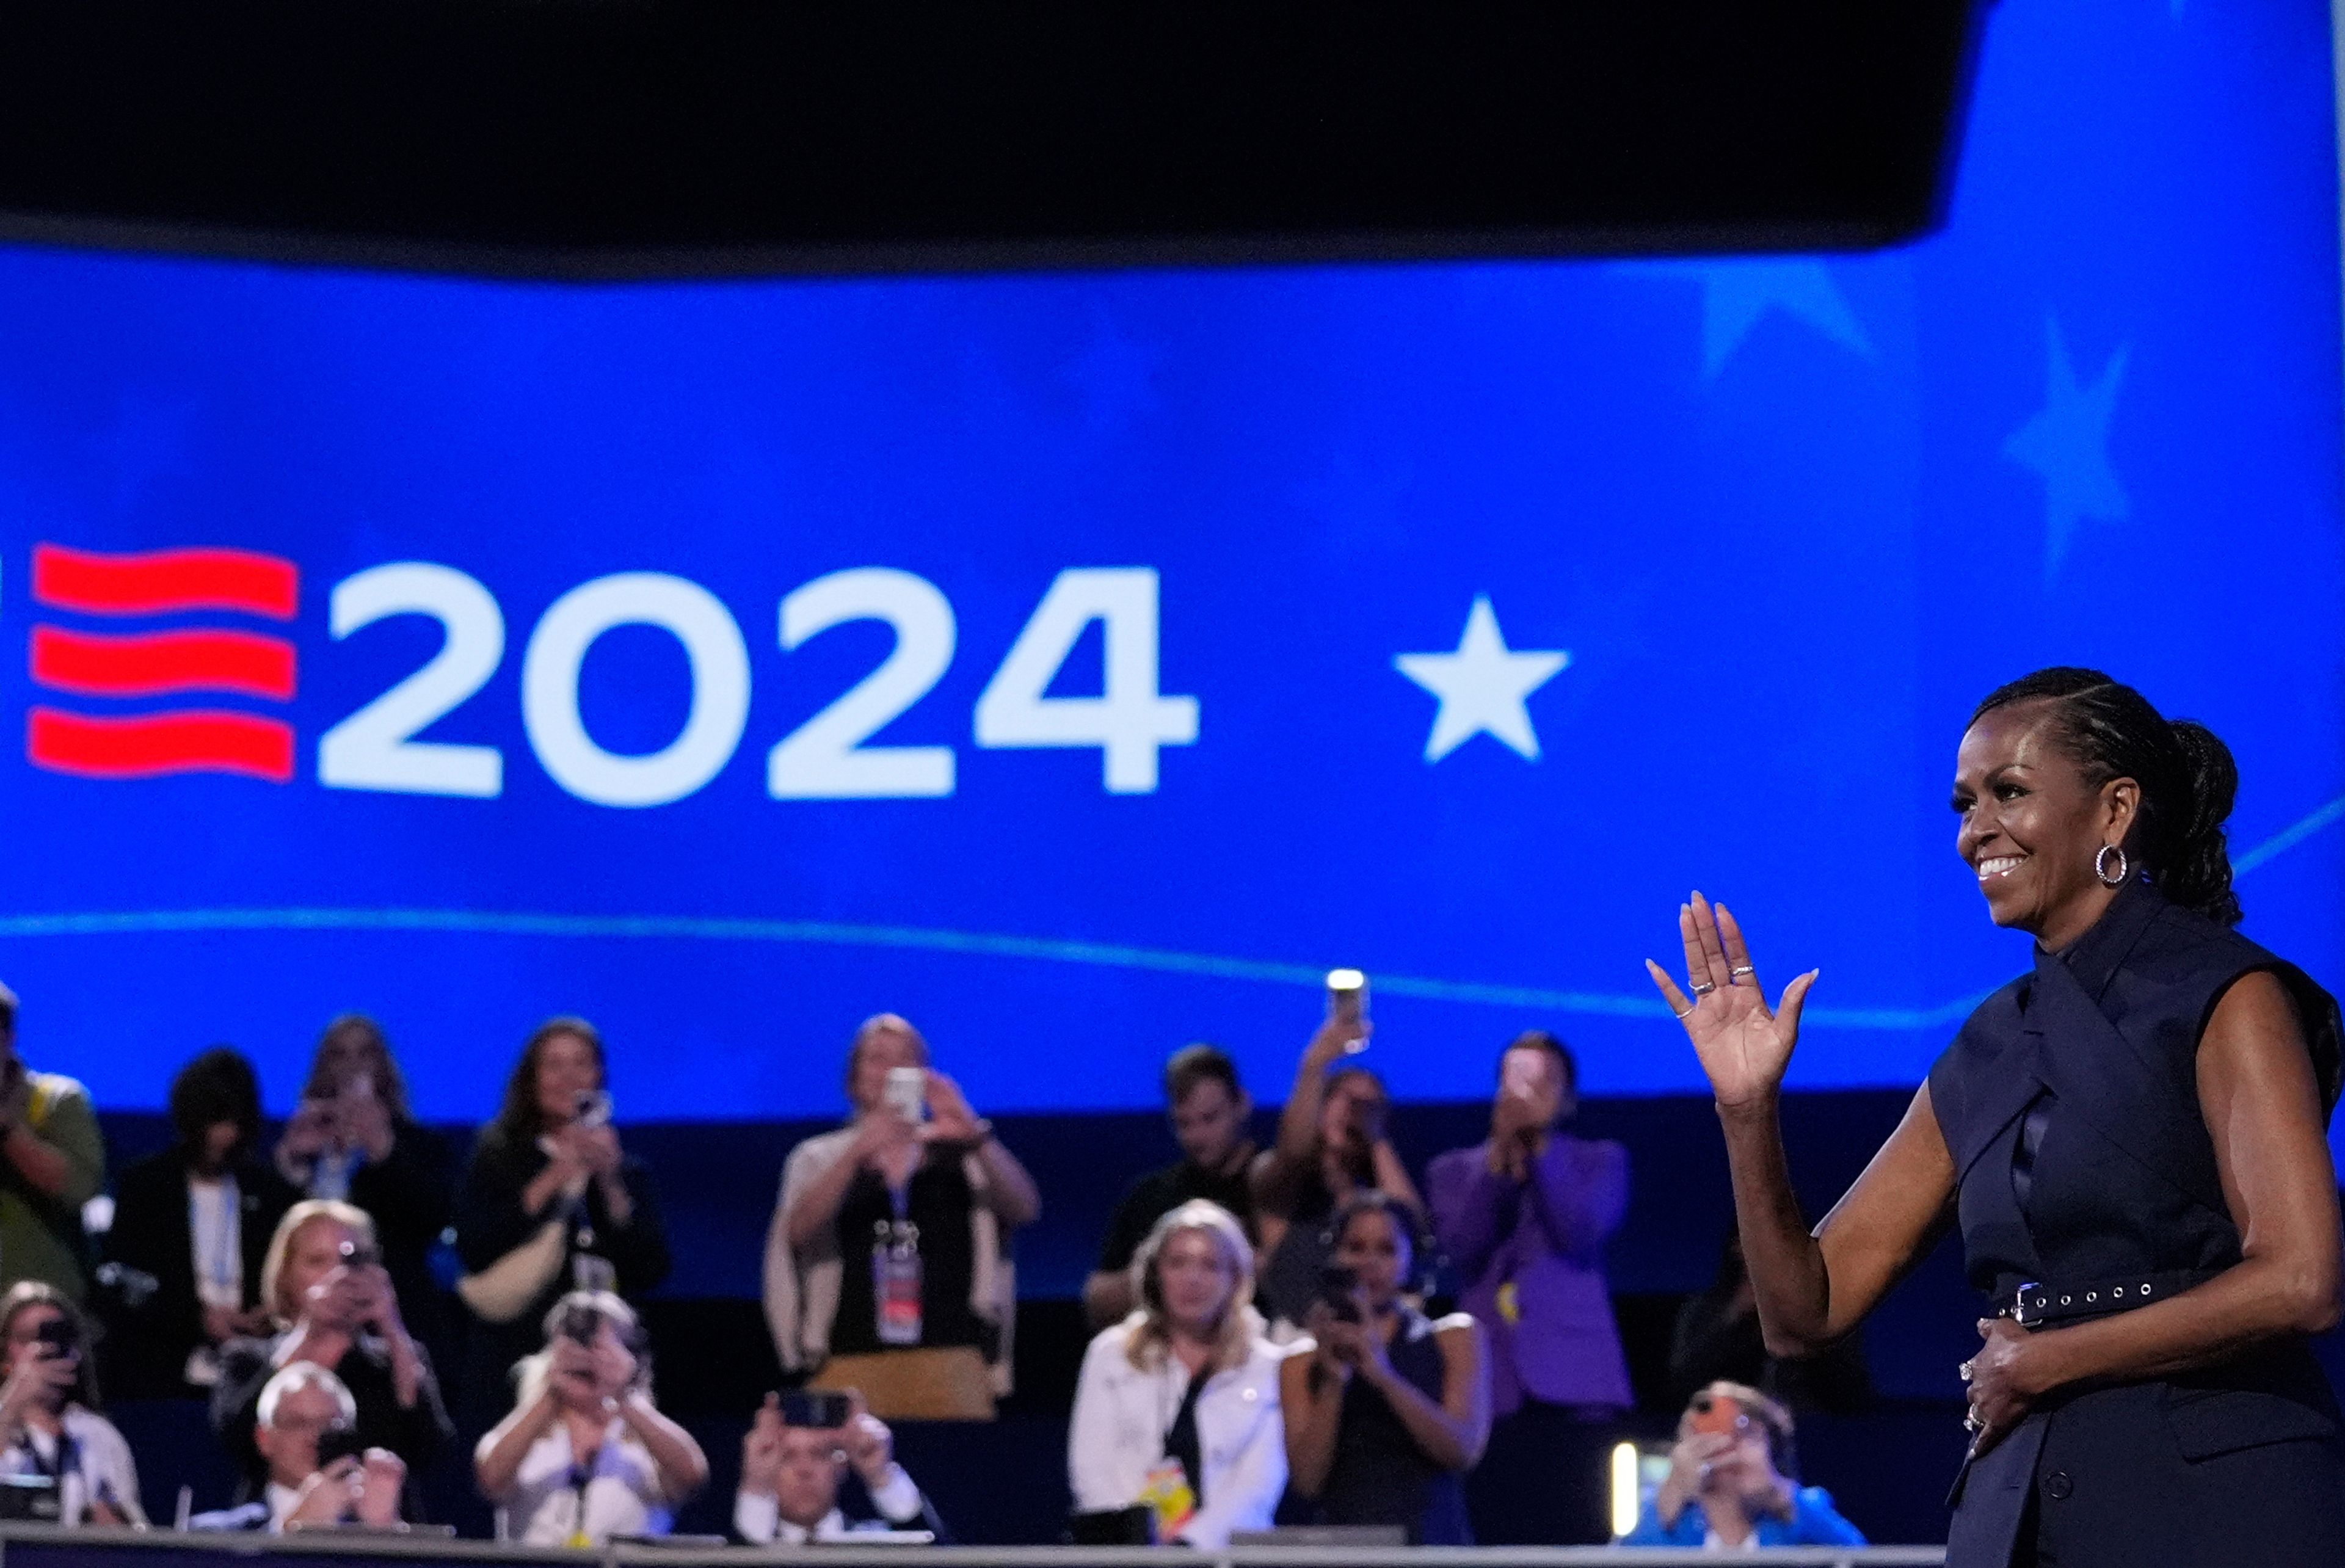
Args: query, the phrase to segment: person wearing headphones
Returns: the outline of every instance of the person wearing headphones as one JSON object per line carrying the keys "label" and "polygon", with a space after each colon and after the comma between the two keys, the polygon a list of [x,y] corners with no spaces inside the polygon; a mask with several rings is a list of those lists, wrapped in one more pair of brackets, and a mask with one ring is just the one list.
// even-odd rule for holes
{"label": "person wearing headphones", "polygon": [[1193,1199],[1159,1219],[1131,1265],[1136,1310],[1093,1338],[1084,1360],[1070,1427],[1069,1470],[1074,1505],[1081,1512],[1113,1511],[1144,1503],[1153,1512],[1156,1539],[1219,1551],[1233,1531],[1268,1528],[1286,1481],[1287,1466],[1280,1403],[1279,1359],[1253,1305],[1253,1253],[1238,1219],[1210,1200]]}
{"label": "person wearing headphones", "polygon": [[1327,1525],[1400,1526],[1412,1544],[1471,1545],[1461,1479],[1478,1462],[1491,1428],[1488,1358],[1484,1330],[1464,1312],[1430,1320],[1405,1295],[1415,1271],[1416,1210],[1389,1193],[1364,1189],[1339,1204],[1327,1229],[1335,1260],[1308,1314],[1309,1337],[1294,1344],[1281,1370],[1288,1459],[1295,1491]]}

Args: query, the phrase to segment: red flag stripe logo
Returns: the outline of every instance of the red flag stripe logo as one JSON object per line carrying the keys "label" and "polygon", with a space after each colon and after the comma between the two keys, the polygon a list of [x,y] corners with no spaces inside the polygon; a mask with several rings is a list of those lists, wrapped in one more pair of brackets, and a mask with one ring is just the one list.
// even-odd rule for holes
{"label": "red flag stripe logo", "polygon": [[198,610],[230,610],[279,620],[291,620],[298,604],[299,572],[294,562],[280,557],[234,549],[181,549],[127,554],[101,554],[44,542],[35,545],[31,591],[37,602],[96,615],[141,615]]}
{"label": "red flag stripe logo", "polygon": [[30,659],[32,680],[48,687],[85,694],[133,697],[197,690],[222,691],[281,701],[289,700],[295,693],[296,662],[294,646],[279,639],[235,631],[186,631],[126,635],[90,634],[43,624],[34,627]]}
{"label": "red flag stripe logo", "polygon": [[28,715],[27,751],[33,763],[53,771],[107,780],[150,778],[185,773],[219,773],[247,775],[279,783],[289,782],[293,772],[294,733],[288,723],[230,712],[186,711],[136,717],[93,717],[36,706]]}

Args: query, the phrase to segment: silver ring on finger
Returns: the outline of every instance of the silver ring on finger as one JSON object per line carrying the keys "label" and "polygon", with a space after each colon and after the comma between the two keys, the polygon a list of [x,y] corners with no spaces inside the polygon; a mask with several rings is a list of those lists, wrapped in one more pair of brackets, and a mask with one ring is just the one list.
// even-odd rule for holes
{"label": "silver ring on finger", "polygon": [[1958,1368],[1958,1377],[1964,1383],[1969,1383],[1973,1378],[1974,1362],[1970,1360],[1964,1360]]}
{"label": "silver ring on finger", "polygon": [[1966,1411],[1964,1421],[1964,1427],[1966,1431],[1975,1432],[1981,1430],[1982,1424],[1974,1410]]}
{"label": "silver ring on finger", "polygon": [[1694,1007],[1690,1006],[1685,1009],[1674,1012],[1674,1017],[1680,1022],[1689,1017],[1697,1010]]}
{"label": "silver ring on finger", "polygon": [[1755,968],[1748,964],[1732,968],[1730,973],[1730,984],[1740,984],[1747,977],[1755,976]]}
{"label": "silver ring on finger", "polygon": [[1692,986],[1691,989],[1696,997],[1705,996],[1715,991],[1718,987],[1714,982],[1704,981]]}

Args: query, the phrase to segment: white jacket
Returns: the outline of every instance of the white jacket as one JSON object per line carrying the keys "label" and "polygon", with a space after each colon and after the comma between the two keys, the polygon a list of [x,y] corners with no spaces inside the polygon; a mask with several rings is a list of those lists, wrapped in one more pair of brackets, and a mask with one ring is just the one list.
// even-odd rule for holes
{"label": "white jacket", "polygon": [[[1187,1386],[1187,1372],[1171,1357],[1152,1371],[1132,1367],[1125,1351],[1140,1313],[1097,1334],[1086,1352],[1071,1418],[1069,1442],[1070,1483],[1076,1508],[1085,1512],[1129,1507],[1140,1501],[1149,1470],[1164,1461],[1163,1436],[1177,1417]],[[1258,1337],[1242,1366],[1213,1374],[1198,1401],[1196,1418],[1203,1469],[1202,1506],[1181,1534],[1192,1545],[1211,1551],[1224,1548],[1233,1531],[1268,1529],[1288,1477],[1280,1401],[1278,1349]]]}

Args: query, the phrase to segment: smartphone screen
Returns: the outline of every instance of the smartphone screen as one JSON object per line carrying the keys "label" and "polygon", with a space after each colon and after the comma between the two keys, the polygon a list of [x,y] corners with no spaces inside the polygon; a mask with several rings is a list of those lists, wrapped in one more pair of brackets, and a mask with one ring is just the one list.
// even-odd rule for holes
{"label": "smartphone screen", "polygon": [[925,1118],[927,1085],[925,1069],[917,1067],[894,1067],[888,1071],[885,1092],[886,1104],[899,1117],[908,1121],[918,1123]]}

